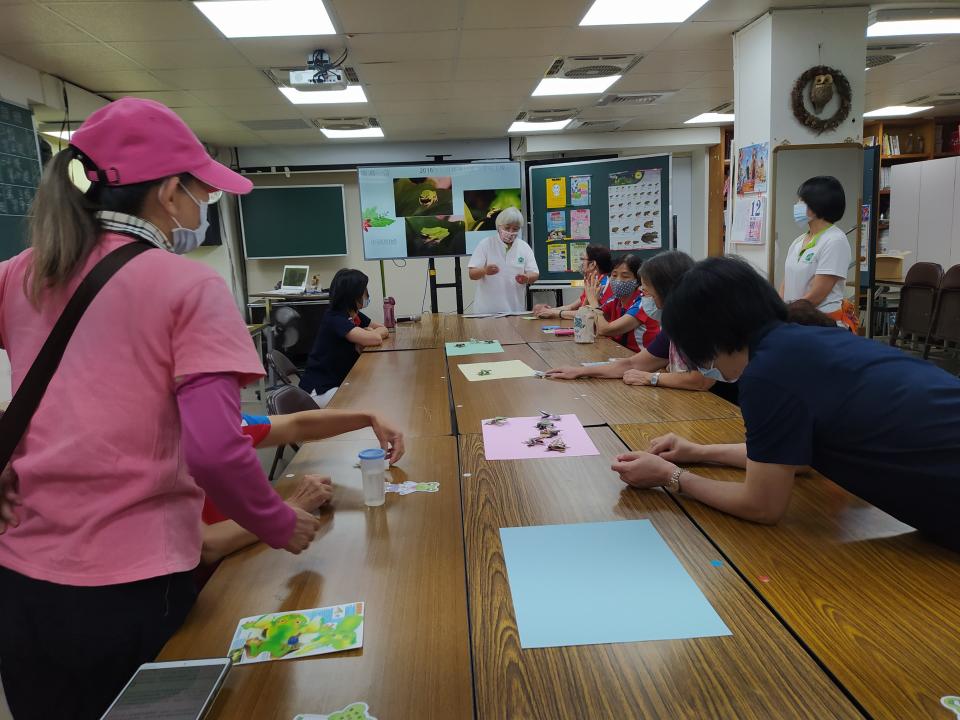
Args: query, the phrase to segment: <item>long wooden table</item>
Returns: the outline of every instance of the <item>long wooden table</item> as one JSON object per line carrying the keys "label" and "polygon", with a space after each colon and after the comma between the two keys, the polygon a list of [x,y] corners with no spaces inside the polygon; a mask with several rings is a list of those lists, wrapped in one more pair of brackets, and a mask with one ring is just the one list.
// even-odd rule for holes
{"label": "long wooden table", "polygon": [[513,316],[505,318],[525,342],[530,343],[552,342],[573,343],[573,336],[561,336],[545,333],[542,329],[547,326],[558,326],[569,329],[573,329],[573,321],[568,319],[544,319],[528,320],[524,318],[529,316]]}
{"label": "long wooden table", "polygon": [[403,429],[407,437],[450,435],[452,431],[445,354],[441,348],[400,352],[363,353],[328,405],[332,409],[359,409],[376,410]]}
{"label": "long wooden table", "polygon": [[[861,718],[860,714],[728,565],[713,567],[716,552],[664,492],[628,490],[610,470],[610,458],[626,449],[609,428],[592,428],[587,431],[602,454],[591,457],[514,461],[485,461],[481,435],[460,436],[464,525],[478,719],[513,718],[528,720],[583,720],[587,718],[727,718],[768,720],[772,718]],[[547,524],[607,521],[649,518],[732,632],[726,637],[521,650],[498,528]],[[589,622],[590,608],[583,608],[583,616],[571,615],[570,622]]]}
{"label": "long wooden table", "polygon": [[459,315],[443,315],[443,339],[447,342],[459,342],[471,339],[484,340],[497,340],[503,345],[518,345],[526,342],[513,325],[510,318],[504,317],[471,318]]}
{"label": "long wooden table", "polygon": [[[960,555],[928,542],[910,528],[814,472],[798,479],[787,515],[774,528],[738,520],[685,497],[676,498],[691,517],[833,675],[874,719],[947,718],[950,713],[940,705],[940,697],[960,694]],[[708,420],[692,422],[615,426],[616,433],[633,449],[647,449],[652,438],[671,431],[700,443],[743,442],[744,430],[740,420]],[[690,467],[703,476],[741,482],[744,471],[712,466]]]}
{"label": "long wooden table", "polygon": [[443,327],[443,316],[437,314],[425,313],[419,321],[397,323],[387,339],[379,346],[365,348],[365,352],[379,352],[395,350],[415,350],[437,348],[443,347],[442,331]]}
{"label": "long wooden table", "polygon": [[441,482],[437,494],[388,495],[384,507],[367,509],[363,503],[360,472],[351,466],[365,443],[331,441],[304,445],[287,472],[331,474],[336,482],[333,510],[321,513],[324,524],[319,537],[308,550],[297,556],[259,545],[226,559],[205,588],[181,630],[168,642],[160,659],[224,657],[239,619],[264,613],[312,608],[356,601],[365,601],[364,648],[321,657],[238,666],[232,670],[209,718],[216,720],[255,718],[259,720],[290,720],[298,713],[328,713],[360,700],[367,702],[376,717],[446,720],[473,717],[473,697],[461,527],[456,441],[453,437],[410,438],[406,455],[391,473],[394,481],[431,479]]}
{"label": "long wooden table", "polygon": [[541,409],[558,414],[575,413],[583,425],[598,425],[604,422],[602,416],[581,398],[578,388],[573,384],[565,384],[536,377],[517,378],[507,380],[469,381],[459,369],[460,364],[521,360],[535,370],[545,370],[549,368],[538,355],[526,345],[507,345],[503,353],[447,357],[459,434],[479,432],[483,419],[499,416],[525,417],[537,415]]}

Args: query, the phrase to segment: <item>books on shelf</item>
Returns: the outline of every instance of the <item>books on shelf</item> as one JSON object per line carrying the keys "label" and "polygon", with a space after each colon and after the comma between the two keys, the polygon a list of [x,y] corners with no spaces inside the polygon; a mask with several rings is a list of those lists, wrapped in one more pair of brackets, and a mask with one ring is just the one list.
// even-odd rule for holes
{"label": "books on shelf", "polygon": [[895,156],[901,154],[901,149],[899,136],[895,135],[885,134],[883,137],[883,146],[882,153],[887,156]]}
{"label": "books on shelf", "polygon": [[889,166],[882,166],[880,169],[880,189],[890,189],[891,175],[892,168]]}
{"label": "books on shelf", "polygon": [[871,135],[864,137],[864,147],[873,147],[877,145],[877,140],[876,136]]}

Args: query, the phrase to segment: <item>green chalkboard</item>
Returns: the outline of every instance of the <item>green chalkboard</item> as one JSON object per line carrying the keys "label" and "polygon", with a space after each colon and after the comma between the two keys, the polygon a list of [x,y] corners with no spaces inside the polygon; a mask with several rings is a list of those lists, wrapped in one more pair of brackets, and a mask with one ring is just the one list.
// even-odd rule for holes
{"label": "green chalkboard", "polygon": [[27,245],[27,217],[40,179],[41,169],[36,135],[31,110],[0,100],[0,260],[8,259],[22,251]]}
{"label": "green chalkboard", "polygon": [[[528,179],[530,191],[530,217],[532,244],[542,280],[574,280],[583,277],[580,273],[569,270],[572,257],[578,253],[569,246],[579,243],[599,244],[610,248],[616,253],[636,253],[645,259],[671,247],[670,155],[650,156],[538,165],[529,167]],[[548,214],[552,212],[563,212],[565,220],[564,240],[548,243]],[[564,178],[564,207],[547,207],[547,180]],[[589,238],[572,238],[572,211],[589,210]],[[547,244],[566,247],[567,270],[563,272],[549,269]],[[572,193],[574,184],[572,178],[589,177],[589,199],[585,204],[575,205]],[[616,216],[631,214],[639,212],[639,217],[621,218]],[[611,196],[611,185],[615,188]]]}
{"label": "green chalkboard", "polygon": [[298,257],[339,256],[347,255],[347,240],[343,185],[326,185],[322,186],[283,186],[254,188],[251,193],[240,198],[242,229],[247,259],[255,259]]}

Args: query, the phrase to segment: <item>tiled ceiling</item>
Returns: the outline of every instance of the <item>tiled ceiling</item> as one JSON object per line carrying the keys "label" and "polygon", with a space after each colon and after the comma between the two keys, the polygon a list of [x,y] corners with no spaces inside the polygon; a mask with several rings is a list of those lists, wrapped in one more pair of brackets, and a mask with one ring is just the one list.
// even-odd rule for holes
{"label": "tiled ceiling", "polygon": [[[375,116],[390,140],[500,137],[520,110],[576,109],[584,121],[613,121],[618,129],[679,128],[687,118],[733,100],[732,32],[771,7],[850,5],[849,0],[710,0],[686,23],[649,26],[577,27],[592,0],[325,0],[340,36],[226,40],[187,0],[64,1],[0,0],[0,54],[112,99],[128,95],[152,98],[172,106],[206,142],[223,145],[328,143],[308,121],[317,118]],[[671,92],[663,100],[647,106],[597,106],[599,96],[529,97],[556,55],[589,55],[636,53],[645,56],[609,92]],[[902,103],[927,94],[960,90],[960,38],[936,38],[925,48],[867,73],[867,108]],[[312,106],[290,104],[261,72],[261,68],[299,65],[319,46],[335,56],[346,49],[369,99],[367,104]],[[60,121],[59,112],[37,108],[41,120]],[[904,0],[896,6],[943,4],[921,0]],[[960,106],[938,108],[938,114],[960,114]]]}

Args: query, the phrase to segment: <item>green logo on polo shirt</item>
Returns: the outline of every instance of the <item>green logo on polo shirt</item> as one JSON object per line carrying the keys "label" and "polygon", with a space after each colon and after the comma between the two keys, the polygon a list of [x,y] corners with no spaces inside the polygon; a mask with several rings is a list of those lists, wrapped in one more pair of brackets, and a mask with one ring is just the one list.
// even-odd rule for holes
{"label": "green logo on polo shirt", "polygon": [[524,258],[521,256],[522,257],[518,257],[518,263],[522,263],[524,262]]}

